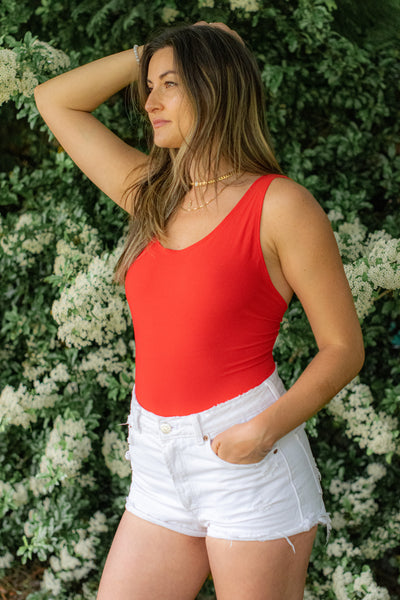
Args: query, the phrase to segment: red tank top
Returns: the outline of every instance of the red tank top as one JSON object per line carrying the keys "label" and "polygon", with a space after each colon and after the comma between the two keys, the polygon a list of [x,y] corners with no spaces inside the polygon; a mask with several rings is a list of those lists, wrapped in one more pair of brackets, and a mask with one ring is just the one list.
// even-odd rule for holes
{"label": "red tank top", "polygon": [[271,180],[280,175],[265,175],[256,180],[219,225],[201,240],[182,250],[165,249],[158,240],[152,241],[132,264],[127,273],[125,284],[127,298],[132,315],[136,345],[136,377],[135,390],[138,401],[145,409],[162,416],[177,416],[202,411],[238,395],[258,385],[275,370],[272,351],[287,304],[272,284],[263,257],[260,240],[260,223],[264,197]]}

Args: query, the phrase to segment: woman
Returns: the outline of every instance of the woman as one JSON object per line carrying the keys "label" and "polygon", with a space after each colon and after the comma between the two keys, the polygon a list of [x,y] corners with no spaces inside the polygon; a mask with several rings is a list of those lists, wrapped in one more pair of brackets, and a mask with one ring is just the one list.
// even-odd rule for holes
{"label": "woman", "polygon": [[[124,282],[134,322],[137,351],[137,374],[129,420],[129,444],[134,480],[106,563],[98,594],[98,600],[193,599],[211,570],[219,600],[301,600],[307,567],[318,523],[329,525],[316,468],[304,430],[304,422],[324,406],[361,369],[363,358],[362,336],[332,230],[324,213],[307,190],[282,175],[267,141],[261,81],[255,62],[238,36],[223,24],[200,24],[167,31],[145,46],[109,56],[62,75],[35,88],[38,109],[66,151],[95,184],[132,215],[130,236],[117,267],[117,278]],[[294,292],[305,309],[318,346],[317,354],[293,386],[285,392],[271,355],[281,319]],[[90,114],[98,105],[135,80],[153,131],[153,147],[149,156],[127,145]]]}

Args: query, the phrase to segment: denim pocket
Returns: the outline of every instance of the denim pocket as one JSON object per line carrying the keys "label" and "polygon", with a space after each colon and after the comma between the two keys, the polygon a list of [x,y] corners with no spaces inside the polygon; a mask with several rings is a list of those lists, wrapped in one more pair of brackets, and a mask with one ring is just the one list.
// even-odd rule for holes
{"label": "denim pocket", "polygon": [[272,448],[260,461],[253,463],[232,463],[225,460],[219,457],[214,451],[211,446],[212,442],[212,438],[209,438],[206,445],[208,452],[211,456],[214,462],[219,465],[226,468],[237,469],[242,470],[259,469],[269,462],[273,461],[276,457],[278,450],[277,448]]}

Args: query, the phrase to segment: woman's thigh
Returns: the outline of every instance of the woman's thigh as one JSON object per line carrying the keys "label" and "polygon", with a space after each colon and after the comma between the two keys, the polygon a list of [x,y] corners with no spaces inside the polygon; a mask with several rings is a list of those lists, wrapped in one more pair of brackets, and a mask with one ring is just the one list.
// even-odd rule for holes
{"label": "woman's thigh", "polygon": [[206,543],[211,570],[218,600],[241,600],[245,599],[258,600],[302,600],[307,568],[317,528],[315,525],[310,531],[294,535],[289,538],[294,547],[295,553],[285,538],[271,541],[232,541],[208,537]]}
{"label": "woman's thigh", "polygon": [[193,600],[200,589],[210,570],[204,538],[197,538],[178,533],[139,518],[126,511],[122,518],[114,538],[103,572],[98,593],[97,600],[147,600],[151,598],[162,600]]}

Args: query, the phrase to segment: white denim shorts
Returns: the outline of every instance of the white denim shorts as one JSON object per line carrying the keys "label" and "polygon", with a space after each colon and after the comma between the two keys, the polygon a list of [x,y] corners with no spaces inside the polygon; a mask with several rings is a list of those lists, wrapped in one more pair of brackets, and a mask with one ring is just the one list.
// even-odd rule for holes
{"label": "white denim shorts", "polygon": [[127,459],[131,461],[132,481],[125,509],[139,517],[180,533],[200,537],[208,536],[232,540],[262,541],[283,538],[309,530],[318,523],[330,526],[330,520],[324,505],[319,475],[303,424],[279,440],[261,462],[253,464],[231,464],[218,457],[211,448],[212,439],[221,432],[236,424],[246,422],[274,403],[285,390],[276,370],[271,376],[258,386],[241,395],[202,412],[186,416],[164,417],[146,411],[139,405],[133,391],[131,409],[128,419],[129,430]]}

